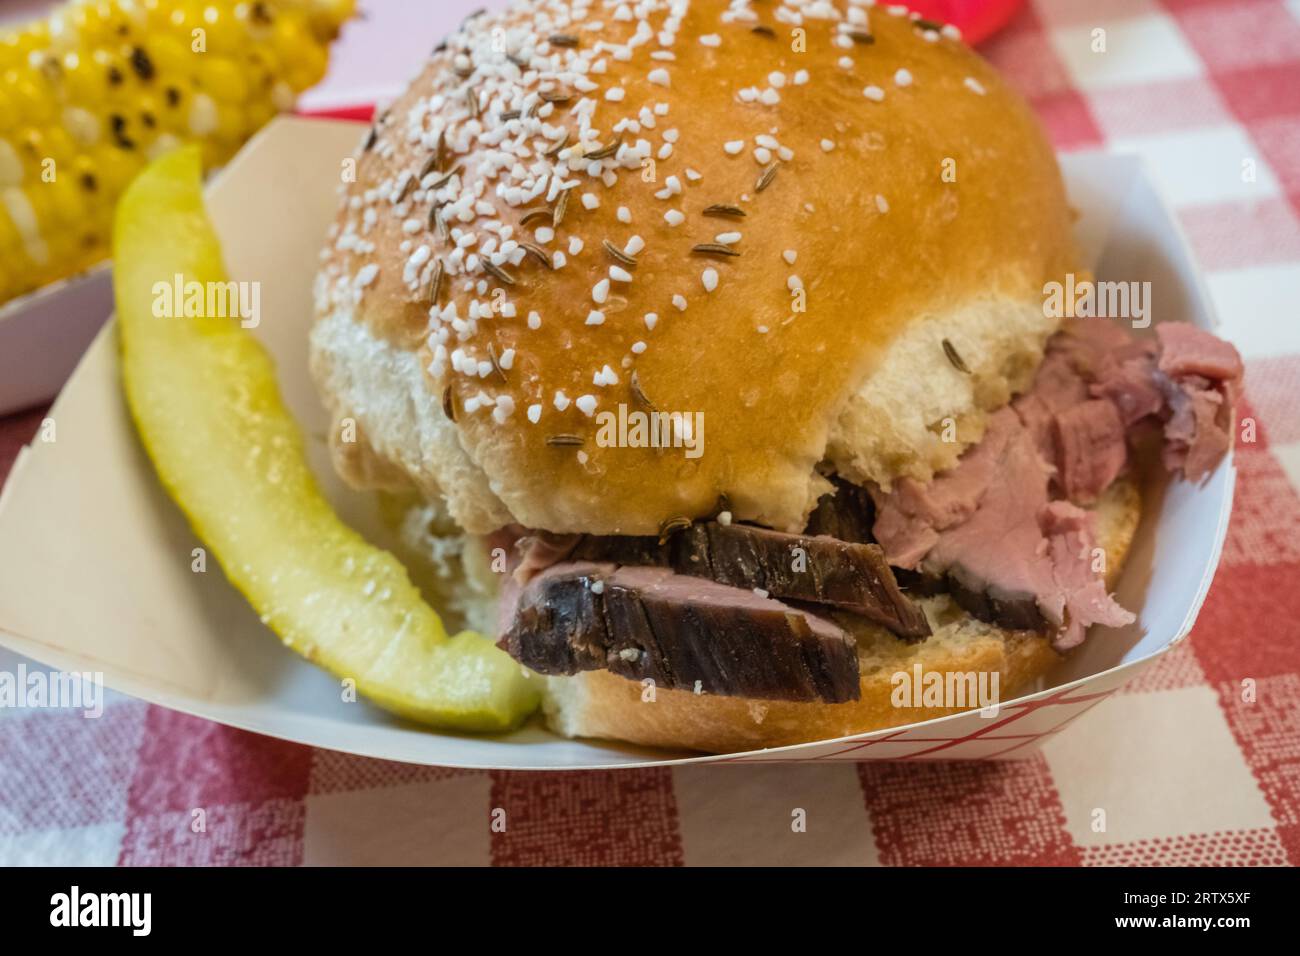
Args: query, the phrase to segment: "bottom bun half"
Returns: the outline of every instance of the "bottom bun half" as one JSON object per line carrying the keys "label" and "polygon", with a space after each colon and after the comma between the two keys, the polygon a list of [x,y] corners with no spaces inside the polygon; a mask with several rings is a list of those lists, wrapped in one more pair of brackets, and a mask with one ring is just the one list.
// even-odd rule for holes
{"label": "bottom bun half", "polygon": [[[919,644],[904,644],[885,630],[855,621],[861,674],[861,699],[839,704],[773,701],[693,694],[687,691],[656,689],[651,696],[642,685],[602,670],[546,679],[545,714],[551,729],[564,736],[615,739],[639,744],[714,753],[727,753],[830,739],[915,723],[978,707],[895,706],[896,674],[935,673],[985,674],[985,687],[992,687],[992,674],[997,673],[997,699],[1004,702],[1032,689],[1035,682],[1062,659],[1045,636],[1031,631],[1010,631],[975,619],[943,595],[920,599],[935,633]],[[1126,557],[1140,519],[1142,499],[1135,485],[1126,478],[1115,483],[1096,506],[1098,543],[1106,550],[1107,584],[1112,588]]]}

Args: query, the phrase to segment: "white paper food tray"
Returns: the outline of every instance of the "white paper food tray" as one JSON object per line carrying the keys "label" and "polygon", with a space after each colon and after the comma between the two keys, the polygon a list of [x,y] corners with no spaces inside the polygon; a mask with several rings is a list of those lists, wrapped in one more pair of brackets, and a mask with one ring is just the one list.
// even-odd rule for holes
{"label": "white paper food tray", "polygon": [[0,416],[46,402],[55,396],[112,311],[112,290],[110,268],[105,264],[77,276],[57,282],[0,306]]}
{"label": "white paper food tray", "polygon": [[[0,641],[15,652],[65,670],[103,672],[108,686],[153,702],[233,726],[312,745],[405,762],[494,769],[586,769],[688,762],[907,759],[984,759],[1027,755],[1041,739],[1114,691],[1187,635],[1216,568],[1231,506],[1236,471],[1230,457],[1200,486],[1153,476],[1144,489],[1144,516],[1118,588],[1120,601],[1139,615],[1137,625],[1096,633],[1050,676],[1045,690],[1003,704],[996,718],[971,712],[850,738],[719,757],[684,755],[613,743],[561,739],[536,724],[497,738],[432,733],[370,706],[342,701],[337,680],[285,650],[214,566],[205,575],[190,572],[190,551],[199,543],[158,483],[140,447],[120,393],[116,329],[111,324],[98,336],[53,409],[57,440],[23,450],[0,500]],[[371,498],[346,490],[332,472],[324,442],[327,420],[306,372],[306,337],[312,314],[310,290],[322,238],[334,214],[340,162],[355,148],[359,129],[351,124],[288,119],[269,125],[212,185],[208,201],[233,279],[262,282],[262,322],[256,332],[274,355],[287,404],[310,436],[309,450],[324,491],[347,520],[381,546],[392,539]],[[1213,330],[1213,315],[1185,239],[1138,158],[1090,154],[1063,158],[1071,199],[1081,212],[1078,235],[1100,279],[1151,281],[1156,321],[1184,320]]]}

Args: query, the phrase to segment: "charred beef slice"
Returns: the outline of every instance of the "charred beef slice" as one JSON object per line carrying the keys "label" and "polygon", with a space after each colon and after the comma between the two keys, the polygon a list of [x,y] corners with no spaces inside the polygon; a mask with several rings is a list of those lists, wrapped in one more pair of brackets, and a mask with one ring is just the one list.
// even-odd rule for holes
{"label": "charred beef slice", "polygon": [[682,574],[706,578],[739,588],[759,588],[779,598],[826,605],[864,615],[907,640],[917,640],[931,634],[924,612],[901,591],[879,545],[853,543],[822,535],[794,535],[748,525],[725,525],[709,521],[675,533],[662,543],[657,538],[632,536],[584,537],[571,552],[575,560],[610,562],[622,565],[667,566]]}
{"label": "charred beef slice", "polygon": [[805,534],[818,536],[825,535],[848,543],[876,543],[872,531],[874,516],[874,503],[867,489],[832,475],[830,480],[835,490],[821,497],[808,519]]}
{"label": "charred beef slice", "polygon": [[674,567],[685,573],[700,573],[689,569],[707,564],[706,574],[716,581],[740,587],[758,587],[780,598],[828,605],[858,613],[885,626],[904,639],[915,640],[931,634],[923,611],[901,592],[878,545],[851,543],[827,536],[792,535],[752,526],[708,524],[695,526],[679,535],[675,543],[687,556],[674,561]]}
{"label": "charred beef slice", "polygon": [[620,567],[612,563],[575,560],[550,566],[522,587],[512,620],[498,644],[527,667],[544,674],[567,675],[604,668],[631,680],[651,679],[660,687],[772,700],[843,702],[860,697],[858,664],[854,639],[831,621],[748,590],[676,573],[666,567]]}

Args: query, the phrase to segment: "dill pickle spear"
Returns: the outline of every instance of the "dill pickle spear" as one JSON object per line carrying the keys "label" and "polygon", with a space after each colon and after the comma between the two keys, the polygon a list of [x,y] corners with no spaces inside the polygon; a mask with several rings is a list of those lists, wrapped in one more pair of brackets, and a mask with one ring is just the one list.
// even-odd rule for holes
{"label": "dill pickle spear", "polygon": [[238,589],[287,646],[339,677],[355,679],[356,691],[392,712],[441,728],[488,732],[513,728],[537,706],[537,691],[518,665],[482,635],[468,631],[449,637],[437,613],[423,601],[400,562],[343,524],[322,495],[306,463],[301,432],[280,398],[272,360],[258,341],[232,318],[155,317],[155,283],[226,281],[219,245],[202,203],[200,154],[188,147],[160,158],[138,177],[121,200],[114,225],[114,279],[126,398],[145,448],[163,484]]}

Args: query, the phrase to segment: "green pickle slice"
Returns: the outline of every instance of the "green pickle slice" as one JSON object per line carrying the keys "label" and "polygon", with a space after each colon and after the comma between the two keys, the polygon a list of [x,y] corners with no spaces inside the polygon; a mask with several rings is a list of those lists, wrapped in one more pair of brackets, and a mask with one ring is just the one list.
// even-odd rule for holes
{"label": "green pickle slice", "polygon": [[260,343],[233,318],[156,318],[154,285],[177,276],[202,283],[226,281],[219,243],[202,204],[200,153],[191,147],[165,155],[141,173],[119,202],[114,229],[114,281],[126,397],[142,441],[163,485],[235,585],[272,630],[293,650],[340,678],[353,678],[357,691],[387,710],[439,728],[486,732],[510,730],[537,707],[537,681],[524,677],[520,666],[481,634],[468,631],[449,637],[438,614],[423,599],[400,562],[343,524],[321,493],[305,460],[302,433],[280,398],[272,359]]}

